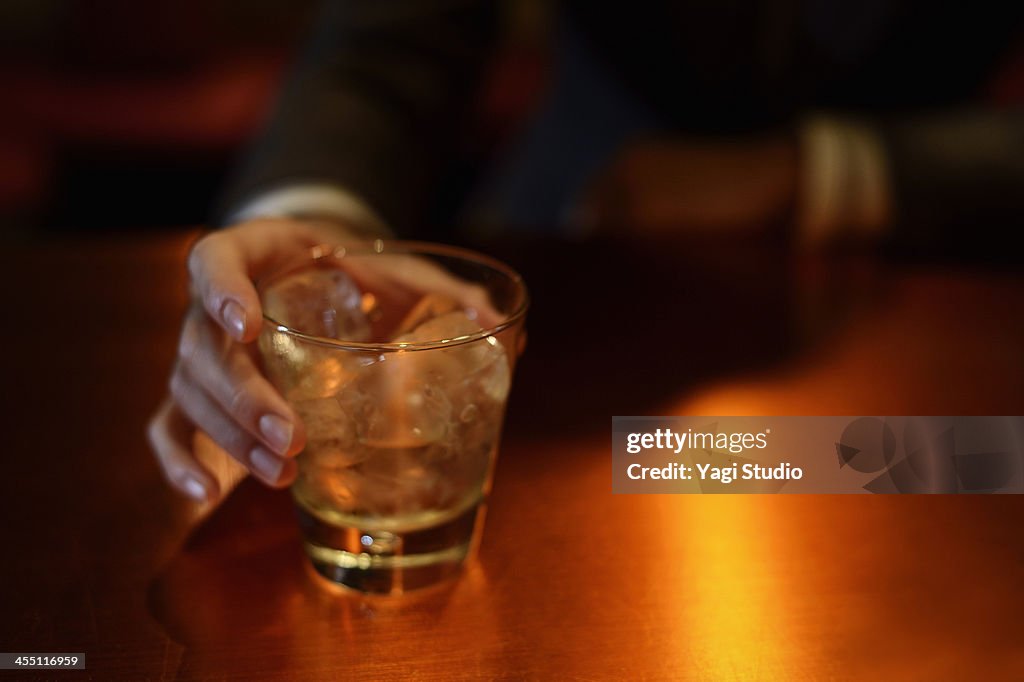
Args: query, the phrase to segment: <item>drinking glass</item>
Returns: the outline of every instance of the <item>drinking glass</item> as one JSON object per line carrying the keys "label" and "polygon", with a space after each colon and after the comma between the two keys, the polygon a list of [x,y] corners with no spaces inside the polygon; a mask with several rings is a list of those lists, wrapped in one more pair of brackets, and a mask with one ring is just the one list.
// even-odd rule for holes
{"label": "drinking glass", "polygon": [[514,366],[521,347],[528,297],[522,278],[502,262],[465,249],[424,243],[380,240],[371,243],[315,247],[307,256],[291,259],[258,284],[265,317],[259,345],[266,374],[303,420],[308,443],[298,457],[298,476],[291,489],[297,505],[306,551],[316,571],[334,582],[366,592],[394,593],[432,584],[455,575],[479,542]]}

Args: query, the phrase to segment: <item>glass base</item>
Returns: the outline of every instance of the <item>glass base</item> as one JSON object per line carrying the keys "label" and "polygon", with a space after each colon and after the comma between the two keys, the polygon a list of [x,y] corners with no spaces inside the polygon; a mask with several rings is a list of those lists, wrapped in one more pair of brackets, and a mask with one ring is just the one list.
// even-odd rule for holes
{"label": "glass base", "polygon": [[434,526],[406,531],[391,530],[387,531],[329,524],[300,506],[298,512],[306,551],[316,571],[332,582],[366,593],[395,594],[433,585],[456,576],[467,558],[473,553],[484,519],[486,503],[482,502],[468,508],[457,516]]}

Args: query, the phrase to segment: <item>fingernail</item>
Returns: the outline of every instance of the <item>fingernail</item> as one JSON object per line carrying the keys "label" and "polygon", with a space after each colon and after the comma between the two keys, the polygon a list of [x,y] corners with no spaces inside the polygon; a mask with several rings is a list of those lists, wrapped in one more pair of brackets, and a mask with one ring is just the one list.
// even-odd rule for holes
{"label": "fingernail", "polygon": [[291,444],[293,432],[293,425],[287,420],[277,415],[271,414],[266,414],[259,419],[259,428],[261,433],[268,442],[278,453],[283,455],[287,453],[288,449]]}
{"label": "fingernail", "polygon": [[285,462],[281,458],[275,457],[272,453],[261,446],[257,445],[250,452],[250,463],[254,469],[269,481],[277,482]]}
{"label": "fingernail", "polygon": [[203,485],[199,481],[191,477],[187,477],[183,483],[183,488],[188,495],[198,501],[205,501],[207,497],[206,491]]}
{"label": "fingernail", "polygon": [[245,332],[245,312],[240,304],[232,300],[227,300],[222,307],[222,317],[226,325],[235,332],[236,337],[241,338]]}

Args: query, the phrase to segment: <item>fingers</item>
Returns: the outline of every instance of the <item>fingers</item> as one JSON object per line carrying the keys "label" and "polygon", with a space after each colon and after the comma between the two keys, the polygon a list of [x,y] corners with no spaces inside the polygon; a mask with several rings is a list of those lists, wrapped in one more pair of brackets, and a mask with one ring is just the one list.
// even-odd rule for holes
{"label": "fingers", "polygon": [[439,293],[456,300],[475,322],[484,329],[496,326],[506,317],[496,310],[491,303],[490,296],[483,286],[460,280],[439,268],[435,268],[432,264],[424,263],[427,267],[421,273],[421,278],[414,283],[421,292]]}
{"label": "fingers", "polygon": [[483,328],[498,326],[505,317],[494,308],[487,290],[482,286],[457,278],[439,266],[423,258],[403,255],[386,255],[372,257],[361,262],[357,259],[345,262],[344,266],[363,288],[382,295],[394,301],[409,303],[424,294],[438,294],[455,300]]}
{"label": "fingers", "polygon": [[262,320],[261,306],[253,281],[287,256],[316,245],[319,241],[318,234],[314,229],[298,221],[280,220],[256,220],[212,233],[199,240],[191,250],[188,261],[188,267],[192,283],[209,315],[236,341],[250,342],[258,336]]}
{"label": "fingers", "polygon": [[211,499],[220,493],[216,480],[192,453],[192,437],[197,427],[265,482],[276,487],[286,485],[295,477],[296,467],[291,457],[302,449],[305,439],[302,423],[272,386],[261,376],[248,348],[231,342],[254,342],[262,327],[262,312],[254,281],[278,263],[323,241],[323,236],[309,226],[289,220],[255,220],[208,235],[195,244],[187,262],[193,289],[202,307],[194,306],[185,321],[179,348],[179,359],[171,378],[171,395],[150,422],[148,437],[167,478],[176,487],[197,500]]}
{"label": "fingers", "polygon": [[244,259],[244,253],[235,239],[223,233],[214,233],[200,240],[193,248],[189,256],[188,265],[192,282],[208,314],[236,341],[247,342],[253,340],[259,332],[262,313],[257,293],[248,275],[249,266]]}
{"label": "fingers", "polygon": [[177,406],[188,420],[209,435],[212,440],[264,482],[273,487],[282,487],[291,483],[296,473],[296,467],[293,459],[283,457],[271,451],[244,429],[215,401],[205,391],[185,367],[179,366],[172,376],[170,390]]}
{"label": "fingers", "polygon": [[193,308],[186,317],[179,352],[179,364],[176,373],[185,373],[184,379],[195,382],[235,423],[274,454],[280,457],[292,456],[301,451],[305,442],[304,428],[294,411],[259,371],[248,349],[237,344],[223,342],[223,336],[198,306]]}
{"label": "fingers", "polygon": [[160,407],[150,422],[147,431],[147,437],[167,480],[177,489],[197,501],[205,501],[215,499],[219,494],[219,487],[213,476],[195,460],[192,454],[191,438],[194,429],[169,398]]}
{"label": "fingers", "polygon": [[490,296],[484,287],[477,285],[470,285],[456,280],[455,283],[458,288],[457,294],[461,302],[466,309],[473,312],[476,316],[475,320],[483,329],[494,327],[501,323],[506,317],[498,312],[491,303]]}
{"label": "fingers", "polygon": [[493,327],[500,323],[504,317],[494,309],[487,291],[483,286],[470,283],[454,276],[440,267],[426,260],[415,258],[408,261],[400,272],[406,284],[422,293],[438,293],[456,300],[471,316],[475,315],[475,321],[483,328]]}

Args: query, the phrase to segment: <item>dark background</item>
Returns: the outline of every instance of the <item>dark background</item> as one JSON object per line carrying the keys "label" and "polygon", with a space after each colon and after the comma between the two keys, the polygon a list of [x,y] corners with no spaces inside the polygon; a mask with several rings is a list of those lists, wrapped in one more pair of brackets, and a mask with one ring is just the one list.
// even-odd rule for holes
{"label": "dark background", "polygon": [[[93,2],[50,0],[14,0],[0,4],[0,86],[6,104],[0,110],[0,227],[4,236],[18,238],[69,232],[89,233],[196,226],[209,218],[218,193],[249,140],[258,133],[273,105],[275,94],[319,4],[312,0],[254,0],[240,3],[223,0],[100,0]],[[532,103],[545,75],[542,35],[551,21],[542,2],[520,1],[505,4],[507,34],[478,103],[481,138],[491,144],[520,119]]]}

